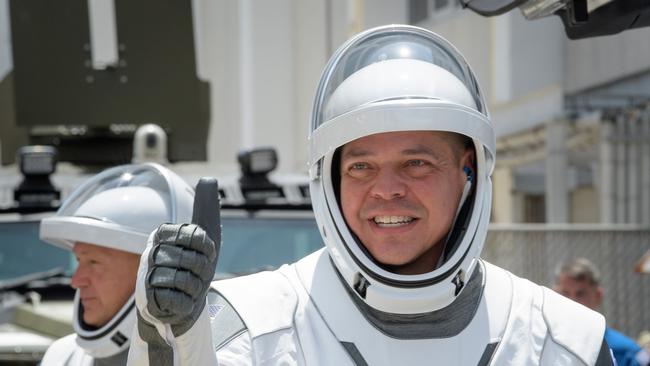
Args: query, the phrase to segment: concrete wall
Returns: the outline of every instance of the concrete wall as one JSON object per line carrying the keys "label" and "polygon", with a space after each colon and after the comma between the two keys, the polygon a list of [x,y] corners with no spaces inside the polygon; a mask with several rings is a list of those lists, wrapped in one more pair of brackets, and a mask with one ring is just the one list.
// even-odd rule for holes
{"label": "concrete wall", "polygon": [[524,19],[519,11],[512,11],[494,19],[493,32],[494,36],[493,47],[494,51],[491,83],[494,96],[489,98],[492,102],[492,114],[497,135],[502,136],[515,133],[538,126],[549,120],[560,118],[564,110],[562,88],[564,55],[563,54],[563,29],[558,19],[548,18],[530,22]]}
{"label": "concrete wall", "polygon": [[233,171],[237,169],[235,157],[239,149],[260,146],[272,146],[278,149],[280,161],[279,171],[306,171],[307,137],[312,98],[322,69],[328,57],[326,3],[314,1],[296,2],[285,0],[271,2],[237,1],[208,1],[202,0],[197,2],[200,34],[199,52],[205,76],[212,84],[212,117],[208,148],[209,163],[221,171]]}
{"label": "concrete wall", "polygon": [[650,71],[650,27],[631,30],[615,35],[573,41],[569,39],[565,41],[566,58],[565,69],[566,76],[564,86],[567,93],[574,93],[604,84],[610,83],[619,79],[646,71]]}
{"label": "concrete wall", "polygon": [[236,169],[234,158],[236,151],[240,148],[241,136],[240,112],[239,100],[241,93],[241,88],[239,79],[240,71],[240,50],[241,38],[238,25],[239,15],[239,2],[217,1],[194,1],[194,7],[195,20],[197,29],[196,36],[197,62],[199,66],[199,75],[211,83],[211,118],[208,141],[208,161],[216,166],[217,170],[232,171]]}
{"label": "concrete wall", "polygon": [[514,185],[511,168],[496,168],[492,176],[493,190],[493,207],[492,211],[491,222],[498,223],[510,223],[515,222],[515,204]]}
{"label": "concrete wall", "polygon": [[408,21],[408,1],[402,0],[373,0],[364,2],[356,0],[352,2],[363,4],[363,15],[362,28],[367,29],[378,26],[390,24],[406,24]]}
{"label": "concrete wall", "polygon": [[576,187],[570,194],[570,223],[596,223],[600,222],[600,218],[599,191],[594,187]]}

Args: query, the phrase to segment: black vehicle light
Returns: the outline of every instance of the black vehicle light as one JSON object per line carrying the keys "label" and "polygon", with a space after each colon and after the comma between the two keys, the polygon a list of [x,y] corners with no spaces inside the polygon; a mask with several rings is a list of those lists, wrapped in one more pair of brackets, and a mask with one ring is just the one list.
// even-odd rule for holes
{"label": "black vehicle light", "polygon": [[275,149],[268,147],[262,147],[241,151],[238,155],[238,160],[241,169],[242,175],[239,181],[242,193],[247,203],[262,203],[285,198],[283,188],[270,181],[267,175],[277,167],[278,160]]}
{"label": "black vehicle light", "polygon": [[23,175],[23,180],[14,190],[14,199],[18,205],[18,208],[29,210],[50,209],[57,206],[60,197],[60,193],[52,184],[50,180],[50,175],[56,170],[57,156],[57,150],[51,146],[24,146],[19,149],[17,153],[17,157],[20,166],[20,170]]}
{"label": "black vehicle light", "polygon": [[268,147],[261,147],[263,148],[258,148],[241,151],[238,155],[238,161],[244,176],[248,176],[265,175],[274,170],[277,166],[278,161],[275,149]]}
{"label": "black vehicle light", "polygon": [[48,175],[48,176],[54,172],[56,167],[57,150],[51,146],[44,146],[37,145],[33,146],[25,146],[20,148],[17,153],[21,172],[24,176],[43,175]]}

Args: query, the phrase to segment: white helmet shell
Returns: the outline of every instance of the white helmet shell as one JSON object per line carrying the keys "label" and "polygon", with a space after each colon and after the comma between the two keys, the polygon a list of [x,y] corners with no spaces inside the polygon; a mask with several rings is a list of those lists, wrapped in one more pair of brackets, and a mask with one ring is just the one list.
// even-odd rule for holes
{"label": "white helmet shell", "polygon": [[75,243],[82,242],[138,254],[144,251],[149,234],[163,223],[190,222],[194,192],[190,186],[173,172],[158,164],[144,164],[140,165],[125,165],[109,169],[95,176],[74,191],[54,216],[41,221],[40,238],[71,251]]}
{"label": "white helmet shell", "polygon": [[[491,201],[491,176],[495,154],[495,135],[476,78],[460,53],[447,41],[430,31],[410,26],[392,25],[369,30],[358,35],[347,42],[333,55],[324,71],[317,91],[311,118],[312,127],[310,135],[310,188],[316,219],[334,264],[344,280],[362,300],[375,309],[394,314],[412,314],[430,312],[449,305],[460,292],[474,269],[486,237]],[[417,275],[400,275],[388,271],[376,263],[347,226],[337,199],[335,185],[340,184],[332,180],[333,158],[338,148],[358,138],[379,133],[401,131],[428,131],[446,131],[465,135],[473,140],[476,156],[476,172],[474,178],[474,193],[468,203],[469,210],[459,232],[440,266],[431,272]]]}

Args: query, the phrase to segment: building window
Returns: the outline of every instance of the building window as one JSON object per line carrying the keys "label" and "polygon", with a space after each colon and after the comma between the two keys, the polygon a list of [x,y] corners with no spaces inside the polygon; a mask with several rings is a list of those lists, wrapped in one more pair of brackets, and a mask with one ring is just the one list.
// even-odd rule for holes
{"label": "building window", "polygon": [[525,194],[524,197],[524,218],[523,222],[530,223],[543,223],[546,221],[545,206],[545,196],[542,194]]}

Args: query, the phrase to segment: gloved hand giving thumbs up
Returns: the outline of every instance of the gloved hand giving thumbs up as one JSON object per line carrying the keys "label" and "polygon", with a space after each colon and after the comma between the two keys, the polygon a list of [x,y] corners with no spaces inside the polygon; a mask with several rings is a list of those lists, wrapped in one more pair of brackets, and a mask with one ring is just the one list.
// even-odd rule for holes
{"label": "gloved hand giving thumbs up", "polygon": [[149,314],[161,322],[170,325],[174,336],[180,336],[192,327],[205,305],[207,291],[214,276],[221,240],[221,232],[218,185],[215,178],[202,178],[196,186],[192,224],[162,224],[153,235],[153,245],[148,254],[148,271],[145,281],[147,308]]}

